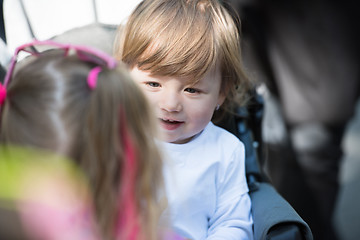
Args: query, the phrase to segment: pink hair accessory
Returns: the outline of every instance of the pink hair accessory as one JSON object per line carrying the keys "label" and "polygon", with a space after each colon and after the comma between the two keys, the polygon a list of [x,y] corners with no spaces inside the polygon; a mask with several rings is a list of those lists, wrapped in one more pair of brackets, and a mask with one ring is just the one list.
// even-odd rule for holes
{"label": "pink hair accessory", "polygon": [[7,94],[6,88],[0,83],[0,106],[3,105],[3,104],[5,101]]}
{"label": "pink hair accessory", "polygon": [[99,66],[97,66],[90,70],[89,74],[88,75],[87,80],[88,86],[89,86],[91,90],[95,89],[96,85],[97,85],[97,81],[98,75],[101,71],[103,69]]}
{"label": "pink hair accessory", "polygon": [[118,236],[121,236],[121,239],[134,240],[139,239],[140,234],[141,230],[139,219],[139,210],[136,203],[136,176],[138,169],[136,148],[129,132],[126,127],[126,123],[124,113],[120,113],[122,121],[121,119],[120,133],[123,141],[124,153],[124,167],[122,177],[122,182],[120,200],[120,204],[122,207],[122,212],[118,212],[118,221],[116,230]]}
{"label": "pink hair accessory", "polygon": [[[16,48],[15,52],[12,58],[5,77],[4,80],[3,86],[7,87],[12,77],[16,63],[17,63],[19,53],[23,51],[35,56],[41,57],[41,52],[37,51],[36,47],[41,46],[46,46],[52,49],[60,49],[64,51],[64,57],[68,55],[70,50],[76,51],[76,54],[80,60],[93,63],[100,67],[100,66],[105,67],[109,69],[115,69],[117,65],[117,61],[109,55],[95,48],[80,45],[64,44],[48,40],[46,41],[41,41],[35,40],[35,41],[28,43],[22,45]],[[91,89],[94,89],[96,86],[98,73],[101,71],[101,68],[95,67],[90,72],[87,80]],[[4,99],[3,92],[1,98]]]}

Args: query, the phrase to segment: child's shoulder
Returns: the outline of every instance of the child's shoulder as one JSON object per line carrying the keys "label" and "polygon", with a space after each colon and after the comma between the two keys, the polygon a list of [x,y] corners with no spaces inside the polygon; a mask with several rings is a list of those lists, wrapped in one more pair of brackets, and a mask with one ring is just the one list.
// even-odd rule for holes
{"label": "child's shoulder", "polygon": [[221,163],[221,166],[228,166],[235,161],[237,166],[242,166],[244,159],[245,147],[238,137],[223,128],[217,126],[212,123],[210,123],[206,128],[204,132],[204,147],[207,148],[208,153],[211,155],[210,158],[217,162]]}
{"label": "child's shoulder", "polygon": [[215,142],[219,145],[218,146],[224,145],[222,146],[232,146],[230,145],[236,146],[240,145],[243,148],[242,143],[238,137],[221,127],[217,126],[211,122],[210,122],[205,129],[204,133],[204,137],[210,141],[217,141]]}

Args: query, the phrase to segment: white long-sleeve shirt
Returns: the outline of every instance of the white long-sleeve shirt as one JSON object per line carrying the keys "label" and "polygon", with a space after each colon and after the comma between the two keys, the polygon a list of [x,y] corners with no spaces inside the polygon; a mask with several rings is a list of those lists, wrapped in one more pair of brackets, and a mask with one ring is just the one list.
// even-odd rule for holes
{"label": "white long-sleeve shirt", "polygon": [[166,162],[164,170],[165,183],[169,206],[168,211],[163,215],[170,221],[175,232],[186,238],[197,240],[208,239],[228,240],[253,239],[251,208],[251,202],[245,176],[245,160],[244,145],[232,134],[210,122],[201,134],[188,143],[182,144],[160,143],[164,151]]}

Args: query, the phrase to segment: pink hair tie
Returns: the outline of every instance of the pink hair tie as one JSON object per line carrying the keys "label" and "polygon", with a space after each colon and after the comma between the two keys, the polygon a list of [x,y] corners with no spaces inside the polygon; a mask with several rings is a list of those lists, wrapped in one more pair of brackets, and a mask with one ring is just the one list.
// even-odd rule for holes
{"label": "pink hair tie", "polygon": [[6,88],[0,83],[0,106],[4,104],[7,94]]}
{"label": "pink hair tie", "polygon": [[91,90],[95,89],[96,85],[97,85],[97,81],[98,75],[101,71],[103,69],[99,66],[97,66],[90,70],[89,74],[88,75],[87,80],[88,86],[89,86]]}

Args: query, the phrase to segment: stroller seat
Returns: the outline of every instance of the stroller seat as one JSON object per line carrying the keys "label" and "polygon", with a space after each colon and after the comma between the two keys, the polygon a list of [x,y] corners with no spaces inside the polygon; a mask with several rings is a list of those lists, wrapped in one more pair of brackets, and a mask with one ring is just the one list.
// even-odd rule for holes
{"label": "stroller seat", "polygon": [[244,143],[246,156],[245,162],[246,166],[246,176],[248,184],[250,197],[252,202],[252,212],[254,224],[253,228],[254,232],[254,239],[259,240],[312,240],[313,238],[310,227],[298,214],[293,208],[275,189],[261,170],[262,156],[262,140],[261,124],[263,113],[263,99],[254,89],[250,93],[251,99],[246,107],[241,107],[234,111],[238,114],[229,115],[217,124],[222,127],[231,132],[235,135]]}

